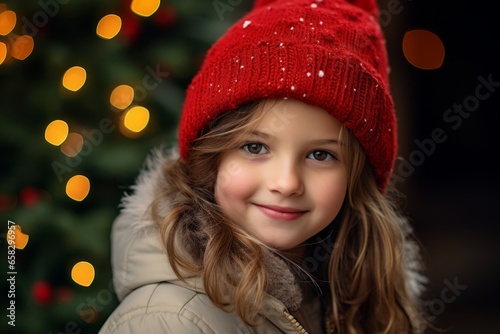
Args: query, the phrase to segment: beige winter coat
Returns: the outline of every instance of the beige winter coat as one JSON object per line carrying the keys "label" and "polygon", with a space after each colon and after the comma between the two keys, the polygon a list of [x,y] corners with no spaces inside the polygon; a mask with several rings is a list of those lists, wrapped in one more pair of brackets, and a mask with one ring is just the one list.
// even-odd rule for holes
{"label": "beige winter coat", "polygon": [[[256,333],[260,334],[297,333],[321,334],[322,331],[303,327],[295,318],[307,319],[314,318],[311,305],[304,306],[302,295],[293,275],[285,263],[277,257],[272,264],[274,269],[269,275],[274,281],[260,313],[264,316],[264,322],[259,326],[254,328],[246,327],[236,313],[228,313],[214,306],[204,292],[203,285],[200,279],[195,277],[188,278],[186,284],[179,281],[169,266],[165,251],[159,237],[159,233],[146,212],[157,186],[161,184],[160,167],[167,158],[157,155],[149,160],[144,170],[140,175],[135,186],[132,187],[133,193],[124,197],[121,212],[114,223],[111,236],[112,248],[112,262],[114,286],[118,298],[121,302],[102,327],[99,334],[157,333],[172,334],[208,333],[213,334],[243,334]],[[409,280],[409,291],[413,294],[419,293],[420,279],[418,275],[413,269],[417,269],[418,264],[409,262],[408,270]],[[292,317],[290,309],[296,308],[302,304],[301,308]],[[164,203],[165,213],[169,208],[168,203]]]}

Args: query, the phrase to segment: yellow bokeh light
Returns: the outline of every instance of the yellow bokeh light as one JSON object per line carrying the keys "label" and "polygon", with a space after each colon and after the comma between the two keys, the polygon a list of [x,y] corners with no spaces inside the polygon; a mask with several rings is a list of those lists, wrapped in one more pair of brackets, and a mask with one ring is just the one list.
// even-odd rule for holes
{"label": "yellow bokeh light", "polygon": [[58,146],[62,144],[66,139],[68,135],[69,129],[68,124],[61,120],[55,120],[48,125],[45,131],[45,140],[54,146]]}
{"label": "yellow bokeh light", "polygon": [[74,157],[78,155],[81,151],[83,147],[84,141],[83,137],[80,134],[76,133],[69,133],[69,134],[66,139],[62,144],[60,147],[62,153],[69,157]]}
{"label": "yellow bokeh light", "polygon": [[87,196],[90,190],[90,182],[88,178],[82,175],[76,175],[71,178],[67,183],[66,188],[66,192],[67,196],[76,201],[83,201]]}
{"label": "yellow bokeh light", "polygon": [[6,36],[7,35],[13,30],[16,24],[17,18],[15,12],[8,10],[7,11],[1,12],[0,13],[0,35]]}
{"label": "yellow bokeh light", "polygon": [[95,277],[95,271],[94,266],[90,263],[85,261],[81,261],[74,265],[71,271],[71,277],[73,281],[82,286],[87,287],[91,285]]}
{"label": "yellow bokeh light", "polygon": [[119,32],[121,28],[122,24],[121,18],[114,14],[110,14],[103,17],[99,22],[97,26],[96,32],[98,36],[104,39],[110,39],[116,36]]}
{"label": "yellow bokeh light", "polygon": [[7,47],[5,43],[1,42],[0,43],[0,65],[4,62],[7,56]]}
{"label": "yellow bokeh light", "polygon": [[13,240],[13,244],[17,249],[21,249],[21,250],[25,248],[27,244],[29,239],[29,235],[23,233],[20,226],[19,225],[15,225],[8,231],[7,236],[7,243],[10,244]]}
{"label": "yellow bokeh light", "polygon": [[145,108],[140,106],[136,106],[129,109],[125,114],[123,120],[124,126],[129,130],[137,133],[142,131],[147,125],[149,121],[149,111]]}
{"label": "yellow bokeh light", "polygon": [[17,58],[15,59],[23,60],[27,58],[32,52],[34,48],[34,41],[32,37],[28,35],[23,35],[16,38],[15,39],[11,49],[11,53],[12,57]]}
{"label": "yellow bokeh light", "polygon": [[160,5],[160,0],[133,0],[131,4],[131,10],[138,15],[145,17],[148,17],[155,13],[158,9]]}
{"label": "yellow bokeh light", "polygon": [[445,48],[440,38],[430,31],[421,29],[414,29],[416,30],[407,31],[404,36],[403,41],[403,52],[407,60],[414,66],[420,69],[429,70],[437,69],[441,67],[444,61],[445,55]]}
{"label": "yellow bokeh light", "polygon": [[112,92],[110,96],[110,103],[115,107],[122,110],[128,107],[132,102],[134,98],[134,90],[131,86],[125,85],[120,85],[115,88]]}
{"label": "yellow bokeh light", "polygon": [[74,66],[67,70],[64,74],[62,83],[65,88],[71,91],[77,91],[85,84],[86,78],[86,70],[83,68],[79,66]]}

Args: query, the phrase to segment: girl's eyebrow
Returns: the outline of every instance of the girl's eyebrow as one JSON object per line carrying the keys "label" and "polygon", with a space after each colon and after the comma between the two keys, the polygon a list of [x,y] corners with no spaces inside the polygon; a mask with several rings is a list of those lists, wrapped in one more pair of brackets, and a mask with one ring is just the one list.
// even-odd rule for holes
{"label": "girl's eyebrow", "polygon": [[274,137],[271,135],[260,131],[254,130],[250,132],[249,135],[259,137],[261,137],[265,139],[271,139]]}
{"label": "girl's eyebrow", "polygon": [[316,140],[311,140],[310,143],[313,144],[317,145],[328,144],[341,144],[339,140],[335,139],[318,139]]}
{"label": "girl's eyebrow", "polygon": [[[327,138],[323,139],[315,139],[308,141],[308,144],[316,145],[329,144],[341,144],[341,143],[338,139],[332,138]],[[274,136],[270,134],[263,132],[255,130],[254,130],[249,133],[252,136],[260,137],[268,140],[273,139],[274,139]]]}

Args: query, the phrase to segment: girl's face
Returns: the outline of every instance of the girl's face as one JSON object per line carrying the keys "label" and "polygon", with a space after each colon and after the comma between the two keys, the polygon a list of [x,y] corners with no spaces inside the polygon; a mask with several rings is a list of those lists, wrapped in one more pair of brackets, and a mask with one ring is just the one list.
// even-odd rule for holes
{"label": "girl's face", "polygon": [[308,105],[296,100],[281,100],[264,103],[264,116],[243,139],[240,146],[223,154],[218,170],[215,188],[215,198],[222,211],[237,224],[266,244],[277,249],[286,250],[296,247],[329,225],[338,214],[346,195],[347,183],[347,174],[340,139],[341,124],[321,108]]}

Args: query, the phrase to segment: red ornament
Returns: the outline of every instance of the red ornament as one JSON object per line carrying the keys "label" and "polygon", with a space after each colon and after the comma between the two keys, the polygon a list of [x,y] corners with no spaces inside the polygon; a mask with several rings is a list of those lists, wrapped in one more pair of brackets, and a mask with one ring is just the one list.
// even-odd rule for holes
{"label": "red ornament", "polygon": [[32,289],[32,293],[34,300],[38,303],[43,305],[47,304],[51,301],[52,297],[52,288],[48,282],[42,281],[38,281],[33,285]]}
{"label": "red ornament", "polygon": [[140,24],[140,20],[137,15],[133,14],[131,11],[127,10],[120,15],[122,19],[122,26],[121,33],[130,43],[130,41],[134,41],[138,36],[140,32],[141,28]]}
{"label": "red ornament", "polygon": [[39,198],[39,193],[36,189],[31,187],[27,187],[22,190],[20,195],[21,203],[25,206],[33,206],[38,202]]}
{"label": "red ornament", "polygon": [[0,212],[5,212],[9,210],[14,208],[16,203],[15,202],[12,197],[7,194],[0,194]]}
{"label": "red ornament", "polygon": [[154,15],[153,18],[156,24],[161,27],[166,28],[168,28],[175,24],[177,16],[175,10],[171,7],[167,5],[162,5],[157,11]]}

